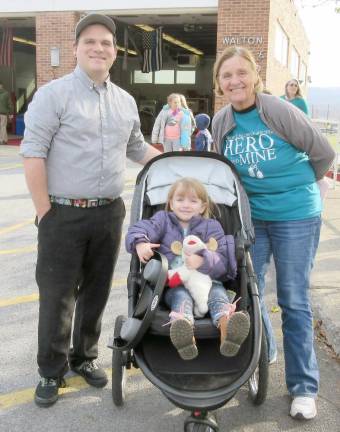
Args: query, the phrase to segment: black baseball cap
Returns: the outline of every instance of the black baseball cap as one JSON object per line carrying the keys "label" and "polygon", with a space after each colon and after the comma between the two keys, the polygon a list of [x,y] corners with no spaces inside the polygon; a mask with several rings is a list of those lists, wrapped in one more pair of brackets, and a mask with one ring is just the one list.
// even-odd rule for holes
{"label": "black baseball cap", "polygon": [[80,19],[76,26],[75,31],[75,38],[78,39],[81,33],[87,26],[95,24],[100,24],[104,26],[113,34],[114,40],[116,40],[116,26],[114,22],[109,16],[101,14],[93,13],[91,13],[87,15]]}

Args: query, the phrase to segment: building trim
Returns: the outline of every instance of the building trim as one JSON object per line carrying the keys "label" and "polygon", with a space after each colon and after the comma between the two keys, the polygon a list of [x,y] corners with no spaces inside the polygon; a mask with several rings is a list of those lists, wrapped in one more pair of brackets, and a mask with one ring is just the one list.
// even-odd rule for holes
{"label": "building trim", "polygon": [[8,13],[49,12],[91,11],[101,12],[119,14],[131,14],[131,12],[142,14],[149,13],[158,14],[171,13],[178,13],[179,8],[182,13],[195,11],[203,13],[207,13],[211,10],[215,12],[218,8],[218,0],[184,0],[173,0],[169,8],[169,0],[143,0],[143,9],[140,8],[141,4],[140,0],[129,0],[129,5],[127,8],[126,3],[121,4],[109,9],[107,0],[96,0],[96,9],[93,9],[93,0],[35,0],[33,3],[26,0],[11,0],[1,6],[1,15]]}

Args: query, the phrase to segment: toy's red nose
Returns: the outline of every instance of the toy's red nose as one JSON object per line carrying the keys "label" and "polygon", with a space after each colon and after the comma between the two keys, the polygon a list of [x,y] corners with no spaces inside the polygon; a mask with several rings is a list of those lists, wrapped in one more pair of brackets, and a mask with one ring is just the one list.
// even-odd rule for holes
{"label": "toy's red nose", "polygon": [[188,243],[188,245],[192,245],[196,244],[196,241],[192,240],[191,239]]}

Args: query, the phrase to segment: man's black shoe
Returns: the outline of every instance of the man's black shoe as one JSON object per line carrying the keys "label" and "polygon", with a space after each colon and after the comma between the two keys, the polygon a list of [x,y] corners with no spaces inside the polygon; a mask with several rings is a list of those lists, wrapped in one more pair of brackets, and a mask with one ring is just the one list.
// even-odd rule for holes
{"label": "man's black shoe", "polygon": [[105,386],[108,381],[106,374],[104,370],[98,366],[95,360],[87,360],[78,366],[71,366],[72,370],[83,377],[89,385],[100,388]]}
{"label": "man's black shoe", "polygon": [[35,397],[34,399],[36,404],[40,407],[48,407],[52,405],[57,401],[59,396],[58,393],[58,389],[66,386],[65,380],[62,378],[48,378],[42,377],[36,389],[35,393]]}

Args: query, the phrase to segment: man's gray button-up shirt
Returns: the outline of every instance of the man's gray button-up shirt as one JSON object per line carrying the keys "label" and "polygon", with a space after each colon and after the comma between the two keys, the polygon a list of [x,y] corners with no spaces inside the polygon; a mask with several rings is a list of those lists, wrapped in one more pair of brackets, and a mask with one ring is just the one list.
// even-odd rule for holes
{"label": "man's gray button-up shirt", "polygon": [[132,96],[111,82],[108,78],[102,86],[96,86],[78,65],[73,73],[53,81],[42,87],[37,91],[25,115],[25,133],[21,145],[20,154],[25,157],[46,158],[49,194],[59,197],[74,198],[116,198],[123,192],[126,157],[138,163],[144,156],[148,147],[140,130],[140,122],[136,104]]}

